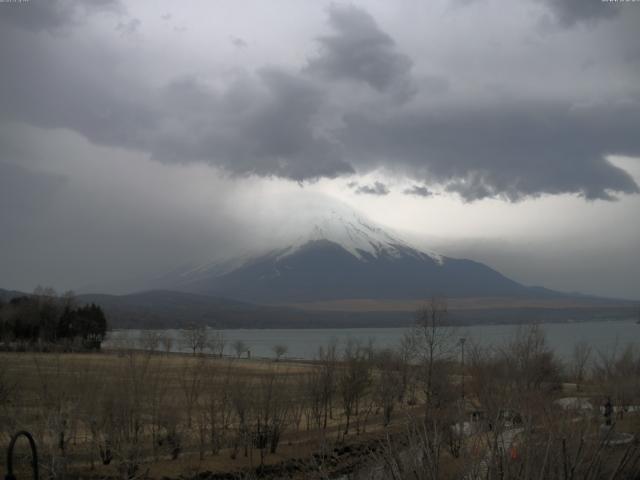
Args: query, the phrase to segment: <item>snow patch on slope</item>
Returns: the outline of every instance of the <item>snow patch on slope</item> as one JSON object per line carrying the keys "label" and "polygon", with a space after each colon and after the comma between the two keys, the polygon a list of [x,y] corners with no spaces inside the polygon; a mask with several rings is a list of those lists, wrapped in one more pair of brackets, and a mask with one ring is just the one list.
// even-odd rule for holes
{"label": "snow patch on slope", "polygon": [[339,245],[361,261],[365,261],[371,257],[377,258],[384,255],[394,258],[411,255],[421,258],[428,257],[440,264],[444,261],[439,254],[418,249],[410,245],[406,242],[390,234],[382,228],[367,220],[351,209],[333,207],[313,220],[309,233],[298,238],[293,245],[280,254],[278,260],[294,253],[311,241],[326,240]]}

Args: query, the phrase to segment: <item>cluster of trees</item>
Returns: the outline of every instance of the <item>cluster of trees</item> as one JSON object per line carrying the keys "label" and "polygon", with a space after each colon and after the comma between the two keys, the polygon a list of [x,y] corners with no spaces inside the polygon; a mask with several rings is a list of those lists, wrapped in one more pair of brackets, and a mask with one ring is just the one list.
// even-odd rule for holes
{"label": "cluster of trees", "polygon": [[[418,382],[425,411],[421,421],[409,422],[403,433],[387,440],[378,454],[374,466],[379,478],[426,480],[445,478],[500,479],[617,479],[636,478],[640,467],[640,443],[638,439],[638,406],[640,402],[640,351],[633,345],[605,352],[595,351],[586,343],[579,343],[570,358],[560,359],[548,345],[543,329],[537,325],[522,326],[504,344],[488,348],[467,343],[466,362],[462,363],[462,353],[465,343],[446,324],[446,303],[431,302],[420,312],[412,341],[419,340],[413,349],[419,370]],[[613,403],[612,423],[603,417],[605,402]],[[370,469],[365,469],[360,478],[369,478]]]}
{"label": "cluster of trees", "polygon": [[[121,335],[116,334],[110,337],[110,345],[116,349],[123,350],[139,349],[149,353],[165,352],[166,354],[177,351],[185,351],[190,353],[194,356],[208,354],[221,358],[228,343],[222,331],[211,329],[203,325],[191,324],[180,330],[180,335],[176,339],[169,332],[158,330],[142,330],[138,338],[133,338],[123,331]],[[244,342],[240,341],[234,343],[233,347],[239,352],[238,357],[247,350]]]}
{"label": "cluster of trees", "polygon": [[[193,356],[207,354],[221,358],[230,353],[237,358],[251,358],[251,352],[249,346],[241,339],[237,339],[230,343],[222,331],[213,329],[204,325],[190,324],[180,330],[177,337],[172,336],[169,332],[157,330],[143,330],[137,339],[132,338],[125,332],[121,335],[113,335],[110,339],[111,345],[118,349],[140,349],[150,353],[163,351],[169,353],[176,351],[190,352]],[[277,344],[272,347],[275,362],[282,360],[288,352],[288,347],[284,344]]]}
{"label": "cluster of trees", "polygon": [[41,348],[46,348],[53,345],[61,345],[65,348],[99,349],[107,331],[107,321],[104,313],[100,307],[94,304],[77,306],[73,292],[67,292],[59,297],[53,289],[38,287],[32,295],[21,296],[10,299],[7,303],[0,302],[0,340],[6,345],[22,348],[37,345]]}

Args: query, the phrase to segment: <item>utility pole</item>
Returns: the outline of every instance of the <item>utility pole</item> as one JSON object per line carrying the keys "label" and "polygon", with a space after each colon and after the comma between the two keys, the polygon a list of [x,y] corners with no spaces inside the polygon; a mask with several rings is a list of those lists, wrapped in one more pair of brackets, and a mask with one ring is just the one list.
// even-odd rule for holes
{"label": "utility pole", "polygon": [[466,411],[465,398],[464,383],[465,379],[464,364],[464,346],[466,339],[463,337],[459,339],[459,344],[461,348],[461,364],[462,368],[461,373],[462,373],[461,390],[461,400],[459,404],[459,419],[457,424],[458,430],[458,435],[455,444],[455,450],[451,450],[454,457],[458,457],[463,443],[463,439],[465,435],[465,421]]}

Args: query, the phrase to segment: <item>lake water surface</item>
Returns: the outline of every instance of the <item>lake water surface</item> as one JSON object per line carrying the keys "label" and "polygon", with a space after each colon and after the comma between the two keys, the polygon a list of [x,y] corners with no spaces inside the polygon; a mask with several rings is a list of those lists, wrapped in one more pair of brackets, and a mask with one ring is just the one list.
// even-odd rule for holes
{"label": "lake water surface", "polygon": [[[236,329],[222,330],[227,345],[224,353],[233,354],[232,343],[237,340],[242,340],[250,351],[252,357],[273,357],[273,346],[278,345],[285,345],[288,350],[286,357],[292,358],[313,359],[320,346],[325,346],[333,341],[343,347],[350,338],[366,343],[371,339],[377,348],[397,347],[408,328],[352,328],[348,329]],[[560,357],[569,358],[577,342],[586,341],[596,350],[607,352],[625,347],[629,344],[640,345],[640,326],[632,320],[543,324],[541,326],[545,332],[548,343]],[[481,325],[456,328],[455,335],[484,346],[500,346],[513,337],[519,326],[515,325]],[[141,330],[117,330],[112,333],[105,343],[105,347],[116,346],[116,338],[124,338],[135,341],[141,334]],[[174,338],[172,350],[177,351],[188,351],[181,344],[181,330],[163,330],[164,333]]]}

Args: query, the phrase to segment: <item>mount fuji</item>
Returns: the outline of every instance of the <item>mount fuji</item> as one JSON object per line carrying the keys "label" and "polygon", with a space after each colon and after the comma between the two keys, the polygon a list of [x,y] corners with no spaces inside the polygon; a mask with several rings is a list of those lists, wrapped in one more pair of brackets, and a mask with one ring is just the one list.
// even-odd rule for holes
{"label": "mount fuji", "polygon": [[539,287],[528,287],[510,279],[484,264],[470,260],[451,258],[413,246],[348,208],[333,207],[310,219],[307,233],[291,243],[264,253],[220,264],[207,263],[175,272],[163,279],[163,287],[194,293],[212,295],[263,304],[281,304],[356,299],[395,300],[423,299],[431,295],[441,295],[449,297],[475,297],[548,296],[556,293]]}

